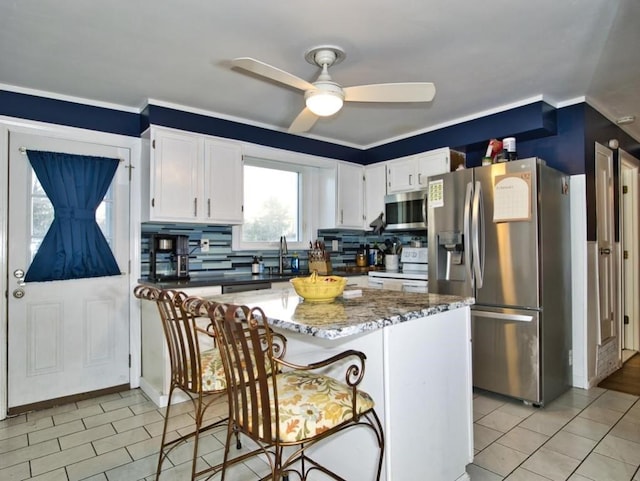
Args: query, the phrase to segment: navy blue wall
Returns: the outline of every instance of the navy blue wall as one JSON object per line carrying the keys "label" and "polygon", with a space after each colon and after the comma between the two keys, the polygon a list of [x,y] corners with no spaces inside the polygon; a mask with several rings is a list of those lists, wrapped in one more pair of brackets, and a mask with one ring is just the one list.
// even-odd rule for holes
{"label": "navy blue wall", "polygon": [[186,112],[159,106],[150,105],[145,108],[142,114],[144,125],[152,124],[221,137],[234,139],[271,147],[363,164],[366,152],[362,150],[272,130],[208,116]]}
{"label": "navy blue wall", "polygon": [[443,147],[449,147],[466,153],[467,167],[479,166],[489,140],[493,138],[516,137],[519,158],[535,156],[545,159],[549,165],[569,174],[587,174],[587,238],[595,241],[594,142],[608,144],[609,139],[618,139],[621,148],[640,159],[640,144],[586,103],[556,109],[541,101],[365,150],[348,147],[230,121],[153,105],[147,106],[141,114],[131,113],[31,95],[0,90],[0,115],[33,120],[137,137],[151,124],[164,126],[244,141],[277,148],[353,162],[365,165]]}
{"label": "navy blue wall", "polygon": [[443,147],[449,147],[467,153],[467,166],[471,167],[480,165],[490,139],[514,136],[520,141],[550,136],[556,134],[556,110],[544,102],[536,102],[531,104],[436,130],[373,148],[367,151],[367,164],[391,159]]}
{"label": "navy blue wall", "polygon": [[0,115],[32,120],[117,134],[139,137],[141,130],[141,115],[133,113],[42,97],[0,90]]}

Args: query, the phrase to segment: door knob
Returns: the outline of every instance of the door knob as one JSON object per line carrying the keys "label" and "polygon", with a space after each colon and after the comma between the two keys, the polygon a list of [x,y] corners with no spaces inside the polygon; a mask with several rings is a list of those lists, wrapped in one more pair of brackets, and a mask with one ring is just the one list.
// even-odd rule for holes
{"label": "door knob", "polygon": [[600,255],[610,255],[611,253],[611,249],[607,248],[601,248],[599,252],[600,252]]}
{"label": "door knob", "polygon": [[15,289],[12,294],[14,298],[19,299],[23,298],[25,294],[25,292],[23,289],[19,288],[17,289]]}

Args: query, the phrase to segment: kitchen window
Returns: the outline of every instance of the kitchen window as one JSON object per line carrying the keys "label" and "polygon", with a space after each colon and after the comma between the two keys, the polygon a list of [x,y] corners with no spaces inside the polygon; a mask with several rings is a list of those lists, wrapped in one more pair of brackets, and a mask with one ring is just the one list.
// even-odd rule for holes
{"label": "kitchen window", "polygon": [[293,242],[299,242],[300,208],[300,188],[302,173],[294,169],[284,169],[279,166],[263,166],[261,162],[257,162],[258,165],[252,165],[245,162],[244,171],[244,222],[242,228],[242,243],[261,243],[278,242],[281,236],[286,236],[287,240]]}
{"label": "kitchen window", "polygon": [[322,179],[327,177],[322,173],[327,170],[316,166],[288,161],[270,159],[244,155],[244,224],[233,228],[233,250],[269,250],[278,249],[280,237],[285,235],[289,249],[303,249],[308,247],[309,241],[316,237],[318,213],[318,202],[313,200],[318,198]]}

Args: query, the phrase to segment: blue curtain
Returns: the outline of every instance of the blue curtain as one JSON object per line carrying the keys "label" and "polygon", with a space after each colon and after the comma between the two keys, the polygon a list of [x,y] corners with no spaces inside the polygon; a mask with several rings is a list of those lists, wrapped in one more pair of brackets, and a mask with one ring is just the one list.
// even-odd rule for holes
{"label": "blue curtain", "polygon": [[41,244],[25,277],[25,281],[35,282],[119,275],[120,270],[108,244],[95,219],[95,214],[107,191],[119,164],[119,159],[27,150],[27,154],[35,173],[54,208],[54,219]]}

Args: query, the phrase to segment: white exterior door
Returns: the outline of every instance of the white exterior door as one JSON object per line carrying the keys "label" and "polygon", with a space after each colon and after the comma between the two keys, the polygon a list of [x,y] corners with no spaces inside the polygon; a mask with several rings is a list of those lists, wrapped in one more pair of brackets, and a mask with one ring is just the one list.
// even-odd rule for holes
{"label": "white exterior door", "polygon": [[[129,384],[129,288],[128,268],[129,250],[129,184],[130,150],[113,146],[9,132],[9,148],[8,291],[8,410],[75,394]],[[23,283],[23,278],[52,217],[49,200],[39,186],[24,149],[110,157],[122,159],[100,211],[106,214],[103,230],[123,274],[117,276],[59,281]]]}

